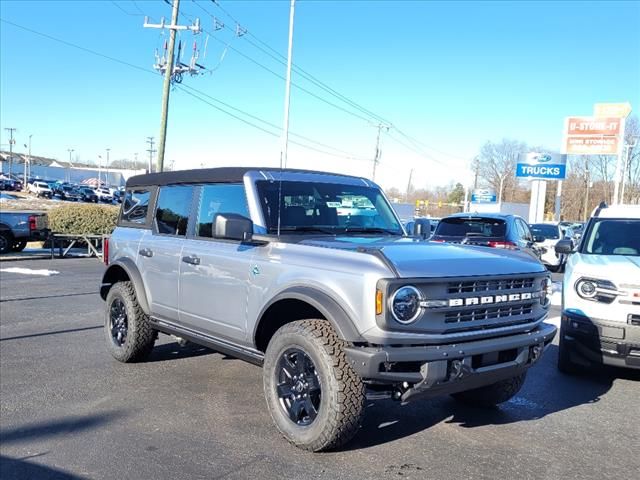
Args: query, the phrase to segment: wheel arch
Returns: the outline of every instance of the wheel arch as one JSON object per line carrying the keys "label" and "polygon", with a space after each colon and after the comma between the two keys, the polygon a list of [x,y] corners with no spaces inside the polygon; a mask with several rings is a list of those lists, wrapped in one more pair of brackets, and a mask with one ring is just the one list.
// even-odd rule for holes
{"label": "wheel arch", "polygon": [[121,281],[131,281],[135,291],[138,302],[144,313],[148,315],[150,312],[148,301],[141,274],[133,261],[127,258],[123,258],[111,263],[103,275],[100,291],[101,299],[106,300],[109,291],[114,284]]}
{"label": "wheel arch", "polygon": [[254,328],[252,337],[255,347],[264,353],[274,333],[284,325],[299,320],[316,318],[330,322],[338,336],[348,342],[355,342],[364,341],[352,320],[339,303],[327,294],[311,287],[298,286],[290,288],[278,294],[265,305],[258,316],[258,320]]}

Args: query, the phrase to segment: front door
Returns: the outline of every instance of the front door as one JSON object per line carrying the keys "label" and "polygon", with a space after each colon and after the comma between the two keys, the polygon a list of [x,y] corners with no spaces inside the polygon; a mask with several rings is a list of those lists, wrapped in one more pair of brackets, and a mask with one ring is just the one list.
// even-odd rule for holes
{"label": "front door", "polygon": [[246,340],[247,301],[251,274],[251,261],[254,254],[254,247],[239,242],[213,238],[214,231],[213,220],[216,213],[234,213],[249,217],[244,188],[242,184],[210,184],[201,187],[199,200],[195,213],[195,223],[189,238],[185,241],[180,264],[180,286],[179,290],[180,322],[183,326],[217,337],[223,337],[243,344]]}

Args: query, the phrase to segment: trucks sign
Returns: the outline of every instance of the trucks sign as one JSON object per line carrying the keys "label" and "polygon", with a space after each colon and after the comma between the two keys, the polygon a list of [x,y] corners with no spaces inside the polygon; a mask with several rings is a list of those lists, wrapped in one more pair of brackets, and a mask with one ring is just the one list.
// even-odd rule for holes
{"label": "trucks sign", "polygon": [[552,180],[563,180],[566,176],[566,155],[552,154],[533,152],[520,155],[516,167],[516,177]]}

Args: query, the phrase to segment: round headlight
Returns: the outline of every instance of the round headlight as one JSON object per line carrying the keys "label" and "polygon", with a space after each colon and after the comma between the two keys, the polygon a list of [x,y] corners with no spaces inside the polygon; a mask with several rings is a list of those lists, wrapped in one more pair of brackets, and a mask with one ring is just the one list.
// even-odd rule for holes
{"label": "round headlight", "polygon": [[419,291],[414,286],[405,286],[398,289],[391,298],[391,312],[396,321],[403,324],[408,324],[414,322],[420,314],[420,306],[421,296]]}
{"label": "round headlight", "polygon": [[579,295],[583,298],[591,299],[591,298],[595,297],[597,287],[596,283],[590,280],[579,280],[576,285],[576,290]]}

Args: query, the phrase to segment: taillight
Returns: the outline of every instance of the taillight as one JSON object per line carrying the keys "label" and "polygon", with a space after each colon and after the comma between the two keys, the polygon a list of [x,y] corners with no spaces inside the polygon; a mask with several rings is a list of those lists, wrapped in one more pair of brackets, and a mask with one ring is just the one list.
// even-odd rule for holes
{"label": "taillight", "polygon": [[28,218],[29,229],[31,230],[35,230],[37,229],[37,225],[36,216],[32,215]]}
{"label": "taillight", "polygon": [[103,252],[102,250],[103,256],[103,261],[105,265],[109,265],[109,238],[107,237],[103,237]]}
{"label": "taillight", "polygon": [[508,241],[489,241],[488,244],[489,247],[496,248],[510,249],[514,250],[517,249],[517,245],[515,243]]}

